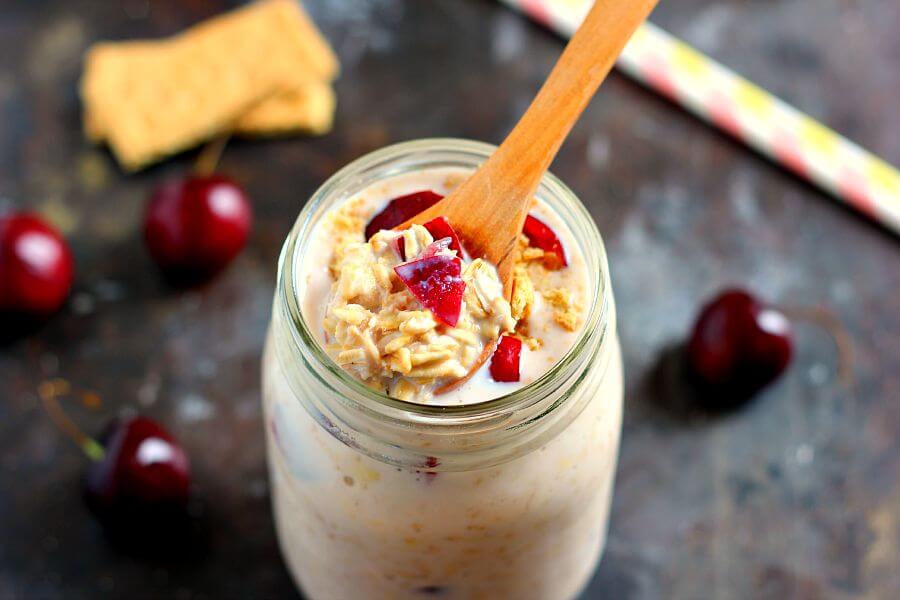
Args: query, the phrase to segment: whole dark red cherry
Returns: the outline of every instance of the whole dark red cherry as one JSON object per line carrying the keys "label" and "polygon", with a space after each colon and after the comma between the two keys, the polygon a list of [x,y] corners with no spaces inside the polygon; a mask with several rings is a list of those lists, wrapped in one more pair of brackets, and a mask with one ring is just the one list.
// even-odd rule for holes
{"label": "whole dark red cherry", "polygon": [[58,231],[36,215],[26,213],[0,214],[0,311],[18,313],[34,317],[43,317],[57,311],[65,302],[70,292],[74,276],[74,262],[70,248]]}
{"label": "whole dark red cherry", "polygon": [[186,454],[174,438],[158,423],[146,417],[138,416],[112,422],[99,440],[104,448],[104,457],[92,464],[88,475],[87,490],[93,505],[101,510],[122,501],[132,502],[148,505],[171,502],[183,504],[189,498],[190,478],[190,468]]}
{"label": "whole dark red cherry", "polygon": [[219,175],[189,177],[168,182],[157,188],[150,198],[145,215],[144,236],[150,254],[165,273],[178,279],[198,278],[214,274],[224,268],[243,248],[248,238],[252,222],[252,209],[248,198],[240,186],[229,178]]}
{"label": "whole dark red cherry", "polygon": [[747,399],[772,382],[787,368],[792,355],[792,328],[786,316],[776,309],[768,306],[744,290],[730,289],[721,293],[705,306],[698,317],[687,347],[687,361],[690,373],[708,401],[729,406]]}
{"label": "whole dark red cherry", "polygon": [[103,456],[91,464],[87,472],[85,484],[85,501],[112,540],[133,549],[155,553],[162,549],[173,553],[182,549],[167,548],[175,540],[187,540],[191,534],[191,517],[189,513],[191,478],[188,458],[178,442],[160,425],[149,418],[138,416],[112,422],[98,441],[103,445]]}

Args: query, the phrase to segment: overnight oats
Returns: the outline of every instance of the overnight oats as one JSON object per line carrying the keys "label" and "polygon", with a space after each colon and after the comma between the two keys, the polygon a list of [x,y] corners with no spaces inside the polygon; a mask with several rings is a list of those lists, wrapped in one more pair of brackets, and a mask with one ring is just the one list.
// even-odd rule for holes
{"label": "overnight oats", "polygon": [[570,191],[549,174],[542,181],[520,237],[511,282],[505,290],[493,265],[469,254],[443,217],[399,231],[393,229],[452,191],[494,150],[490,145],[456,140],[425,140],[390,147],[356,161],[331,178],[304,208],[282,251],[272,320],[263,361],[263,389],[274,512],[280,543],[289,568],[304,592],[312,599],[385,598],[463,598],[564,599],[576,597],[593,572],[604,544],[621,425],[622,377],[613,301],[602,243],[591,218]]}

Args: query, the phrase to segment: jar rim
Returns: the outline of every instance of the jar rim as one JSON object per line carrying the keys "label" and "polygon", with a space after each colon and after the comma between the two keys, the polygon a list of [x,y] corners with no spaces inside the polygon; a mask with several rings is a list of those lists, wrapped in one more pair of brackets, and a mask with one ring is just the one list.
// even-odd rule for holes
{"label": "jar rim", "polygon": [[[325,351],[318,336],[310,329],[301,307],[302,290],[297,275],[305,247],[301,242],[309,238],[312,228],[329,207],[325,206],[346,182],[380,165],[388,165],[403,158],[429,152],[446,152],[477,159],[479,164],[493,153],[497,146],[482,142],[453,138],[425,138],[391,145],[362,156],[343,167],[318,188],[302,209],[283,246],[279,259],[276,293],[288,322],[294,349],[321,383],[357,408],[389,418],[436,427],[477,422],[531,406],[557,387],[553,385],[591,345],[599,334],[598,351],[612,336],[607,333],[611,310],[611,290],[604,244],[593,218],[575,194],[558,178],[548,171],[544,176],[536,196],[543,198],[552,195],[561,202],[547,202],[559,214],[563,208],[567,214],[560,215],[572,231],[590,268],[596,262],[598,275],[586,319],[575,341],[561,359],[534,381],[507,394],[480,402],[455,405],[438,405],[417,403],[397,399],[370,387],[339,366]],[[406,171],[387,171],[384,178]]]}

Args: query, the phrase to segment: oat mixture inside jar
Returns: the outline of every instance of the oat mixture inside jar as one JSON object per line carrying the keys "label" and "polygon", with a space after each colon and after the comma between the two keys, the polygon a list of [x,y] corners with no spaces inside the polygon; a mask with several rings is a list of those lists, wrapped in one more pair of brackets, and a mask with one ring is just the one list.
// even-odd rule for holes
{"label": "oat mixture inside jar", "polygon": [[[449,170],[437,179],[432,172],[429,187],[423,189],[415,174],[390,181],[349,199],[326,216],[320,234],[328,255],[322,266],[309,265],[306,310],[318,318],[324,347],[335,362],[362,381],[398,399],[421,403],[458,404],[491,399],[533,381],[562,356],[582,324],[584,266],[578,256],[568,257],[566,231],[552,212],[536,201],[520,238],[510,300],[506,300],[495,267],[481,258],[471,258],[445,218],[397,232],[390,229],[450,192],[463,178]],[[495,351],[469,382],[445,394],[443,390],[467,374],[484,351]]]}

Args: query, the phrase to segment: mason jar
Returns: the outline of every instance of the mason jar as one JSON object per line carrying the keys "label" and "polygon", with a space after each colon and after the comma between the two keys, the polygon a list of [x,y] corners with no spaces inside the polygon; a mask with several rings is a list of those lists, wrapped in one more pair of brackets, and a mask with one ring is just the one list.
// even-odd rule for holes
{"label": "mason jar", "polygon": [[583,205],[559,179],[547,173],[536,195],[566,223],[591,275],[584,325],[571,349],[540,378],[507,395],[478,403],[446,406],[416,404],[393,399],[361,383],[334,363],[320,345],[320,332],[311,330],[300,308],[304,290],[299,266],[313,254],[308,242],[328,211],[378,181],[413,171],[447,167],[473,171],[496,149],[489,144],[451,139],[431,139],[399,144],[371,153],[340,170],[315,193],[303,209],[281,252],[272,317],[262,364],[262,382],[271,488],[277,532],[288,568],[304,593],[313,600],[458,598],[463,599],[567,599],[577,596],[593,573],[604,546],[620,434],[623,396],[621,356],[616,331],[615,309],[604,248],[596,226]]}

